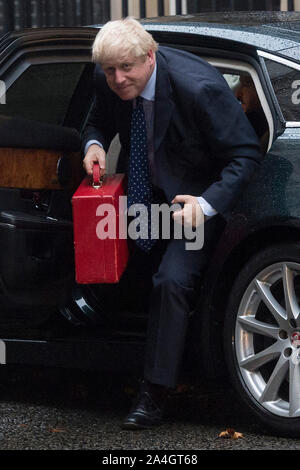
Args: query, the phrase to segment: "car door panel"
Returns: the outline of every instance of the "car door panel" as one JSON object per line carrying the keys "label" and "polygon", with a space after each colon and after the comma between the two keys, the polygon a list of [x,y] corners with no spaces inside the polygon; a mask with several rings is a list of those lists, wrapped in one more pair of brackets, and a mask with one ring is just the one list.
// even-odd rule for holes
{"label": "car door panel", "polygon": [[[284,133],[274,142],[264,160],[258,173],[243,194],[241,199],[235,210],[245,214],[250,224],[252,220],[256,225],[260,218],[267,225],[269,220],[276,216],[278,224],[280,219],[285,220],[288,218],[299,218],[300,214],[299,201],[299,185],[298,172],[300,145],[300,128],[294,129],[286,129]],[[260,194],[260,206],[256,205],[255,201]]]}
{"label": "car door panel", "polygon": [[[55,283],[64,281],[72,272],[70,260],[72,256],[72,225],[71,221],[55,219],[44,214],[29,213],[17,211],[0,211],[0,246],[5,247],[0,256],[0,268],[1,286],[6,295],[11,295],[15,298],[22,293],[23,300],[27,291],[29,303],[34,306],[36,294],[40,300],[41,293],[50,290]],[[46,295],[43,303],[48,304],[50,297]]]}
{"label": "car door panel", "polygon": [[[44,149],[8,148],[1,148],[0,153],[0,188],[17,188],[37,190],[53,190],[62,189],[67,187],[76,188],[80,181],[79,167],[80,157],[80,152],[66,153],[62,153],[57,151]],[[64,159],[64,163],[61,163],[61,159]]]}
{"label": "car door panel", "polygon": [[[0,248],[0,290],[3,305],[7,308],[11,305],[23,307],[61,306],[68,294],[69,286],[74,285],[74,259],[71,197],[84,175],[82,170],[80,132],[92,99],[92,88],[83,86],[91,83],[93,68],[89,63],[86,51],[82,57],[73,58],[73,52],[68,56],[66,49],[47,55],[42,47],[43,53],[27,54],[25,49],[21,53],[25,68],[18,61],[18,74],[12,68],[10,77],[7,71],[3,77],[8,85],[7,89],[6,104],[0,107]],[[14,51],[12,55],[17,55],[21,51]]]}

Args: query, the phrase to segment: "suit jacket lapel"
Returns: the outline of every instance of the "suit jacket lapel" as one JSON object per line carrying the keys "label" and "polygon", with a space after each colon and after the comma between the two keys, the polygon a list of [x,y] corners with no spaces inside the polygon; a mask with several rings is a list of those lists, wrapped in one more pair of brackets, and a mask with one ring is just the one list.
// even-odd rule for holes
{"label": "suit jacket lapel", "polygon": [[120,134],[124,137],[124,141],[128,140],[129,143],[130,141],[131,118],[132,112],[132,108],[133,102],[132,100],[126,101],[122,101],[121,99],[117,98],[116,103],[116,108],[115,108],[117,123],[118,121],[118,127],[120,130]]}
{"label": "suit jacket lapel", "polygon": [[162,142],[168,127],[172,113],[174,105],[172,98],[172,90],[170,81],[166,62],[159,52],[156,54],[157,66],[157,73],[155,95],[155,106],[154,129],[154,151],[157,151]]}

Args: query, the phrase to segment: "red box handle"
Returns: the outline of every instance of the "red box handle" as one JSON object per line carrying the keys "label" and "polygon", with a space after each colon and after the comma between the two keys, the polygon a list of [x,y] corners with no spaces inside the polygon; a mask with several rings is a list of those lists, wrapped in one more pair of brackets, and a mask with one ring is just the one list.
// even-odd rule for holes
{"label": "red box handle", "polygon": [[94,189],[98,189],[102,187],[103,184],[104,174],[102,176],[99,164],[100,163],[95,162],[93,166],[93,184],[92,184]]}

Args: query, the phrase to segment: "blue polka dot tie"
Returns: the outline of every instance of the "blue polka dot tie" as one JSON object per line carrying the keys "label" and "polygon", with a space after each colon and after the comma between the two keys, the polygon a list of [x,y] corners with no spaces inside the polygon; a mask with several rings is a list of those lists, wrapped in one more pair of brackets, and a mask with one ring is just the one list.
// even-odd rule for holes
{"label": "blue polka dot tie", "polygon": [[[137,97],[136,101],[136,105],[132,112],[131,127],[130,156],[128,178],[128,208],[134,204],[143,204],[147,210],[148,217],[141,217],[141,221],[136,228],[140,233],[140,237],[135,240],[136,244],[144,251],[149,251],[157,240],[151,240],[151,215],[152,187],[150,177],[150,173],[148,157],[147,136],[146,121],[141,97]],[[148,238],[142,238],[143,234],[147,234]],[[139,217],[139,211],[135,214]]]}

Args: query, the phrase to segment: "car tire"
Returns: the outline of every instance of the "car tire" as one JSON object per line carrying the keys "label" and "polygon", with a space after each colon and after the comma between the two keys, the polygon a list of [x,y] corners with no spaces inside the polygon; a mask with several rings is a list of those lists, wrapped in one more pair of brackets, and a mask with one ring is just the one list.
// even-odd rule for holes
{"label": "car tire", "polygon": [[224,323],[224,347],[225,357],[231,381],[239,397],[260,423],[277,435],[295,437],[300,437],[300,292],[300,244],[289,243],[272,246],[261,251],[251,258],[238,275],[230,295]]}

